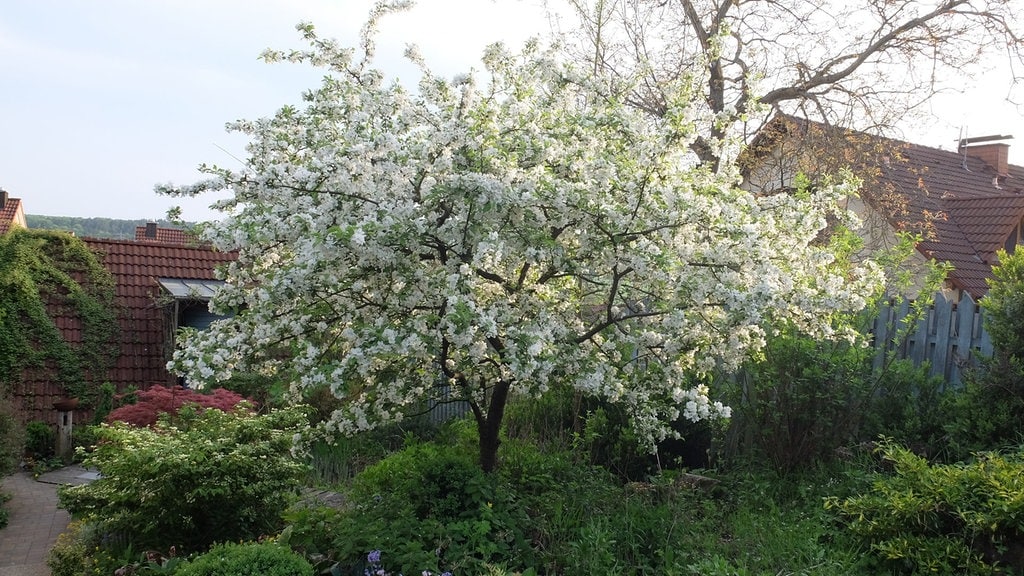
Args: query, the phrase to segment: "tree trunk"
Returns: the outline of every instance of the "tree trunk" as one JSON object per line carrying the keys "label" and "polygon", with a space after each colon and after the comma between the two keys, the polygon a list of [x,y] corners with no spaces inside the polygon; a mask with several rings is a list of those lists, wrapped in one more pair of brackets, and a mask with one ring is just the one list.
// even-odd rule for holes
{"label": "tree trunk", "polygon": [[499,437],[504,411],[508,398],[510,383],[503,380],[494,387],[485,418],[477,417],[479,444],[479,463],[483,471],[487,473],[493,472],[497,466],[497,453],[500,443]]}

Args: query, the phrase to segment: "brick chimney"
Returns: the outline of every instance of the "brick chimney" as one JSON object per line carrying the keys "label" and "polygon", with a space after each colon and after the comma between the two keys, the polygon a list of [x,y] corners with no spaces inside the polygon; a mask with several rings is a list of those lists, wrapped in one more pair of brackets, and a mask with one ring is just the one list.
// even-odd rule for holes
{"label": "brick chimney", "polygon": [[148,222],[145,227],[145,237],[151,239],[155,239],[157,236],[157,223],[153,222]]}
{"label": "brick chimney", "polygon": [[980,159],[996,171],[999,176],[1008,176],[1008,156],[1009,144],[995,141],[1012,139],[1012,136],[986,136],[984,137],[968,138],[960,140],[960,150],[967,155]]}
{"label": "brick chimney", "polygon": [[0,189],[0,211],[5,207],[7,202],[9,198],[8,192],[4,189]]}

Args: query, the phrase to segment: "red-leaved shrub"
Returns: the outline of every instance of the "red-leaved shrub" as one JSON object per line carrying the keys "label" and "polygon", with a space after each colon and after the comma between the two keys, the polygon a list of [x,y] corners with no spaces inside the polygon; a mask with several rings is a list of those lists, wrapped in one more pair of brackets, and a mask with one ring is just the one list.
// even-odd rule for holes
{"label": "red-leaved shrub", "polygon": [[138,401],[134,404],[124,405],[110,412],[106,419],[107,422],[122,421],[134,426],[147,427],[156,423],[161,413],[176,414],[184,404],[196,404],[203,408],[212,408],[227,412],[238,409],[238,404],[245,400],[240,394],[224,389],[216,389],[210,394],[204,394],[188,389],[177,387],[172,388],[156,385],[148,389],[137,392]]}

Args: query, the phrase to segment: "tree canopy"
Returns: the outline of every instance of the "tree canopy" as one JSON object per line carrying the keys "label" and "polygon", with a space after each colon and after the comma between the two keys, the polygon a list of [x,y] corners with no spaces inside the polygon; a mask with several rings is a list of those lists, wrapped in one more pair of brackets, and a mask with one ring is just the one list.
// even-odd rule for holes
{"label": "tree canopy", "polygon": [[1001,59],[1010,71],[1003,83],[1009,98],[1020,80],[1024,63],[1024,27],[1016,0],[710,0],[567,0],[579,20],[568,24],[576,33],[575,59],[587,63],[595,74],[628,78],[638,74],[644,78],[629,95],[628,102],[657,116],[665,115],[679,79],[687,79],[694,91],[694,105],[714,115],[715,122],[706,125],[690,146],[702,161],[714,163],[720,158],[717,142],[735,131],[755,135],[768,115],[779,111],[795,113],[835,125],[887,128],[942,90],[960,90],[964,79],[986,71]]}
{"label": "tree canopy", "polygon": [[300,26],[311,49],[267,56],[327,67],[322,86],[307,93],[303,106],[284,106],[274,117],[235,123],[234,128],[252,137],[244,169],[205,167],[210,178],[194,185],[160,188],[164,193],[193,195],[209,190],[229,190],[232,196],[218,204],[227,216],[205,232],[219,249],[239,252],[212,306],[235,315],[185,339],[171,366],[198,383],[222,380],[243,369],[274,375],[292,382],[295,391],[326,386],[344,403],[326,425],[329,432],[352,433],[395,420],[445,391],[468,403],[479,427],[481,467],[494,469],[504,407],[511,394],[540,395],[558,384],[627,405],[641,437],[652,443],[669,433],[668,423],[680,416],[694,421],[728,414],[728,409],[712,400],[702,377],[716,367],[732,367],[761,346],[773,326],[788,325],[816,335],[833,336],[833,314],[860,309],[882,283],[874,263],[840,263],[818,238],[829,222],[857,225],[836,201],[855,190],[855,182],[837,182],[788,194],[757,196],[739,188],[736,168],[699,166],[685,161],[703,115],[684,85],[665,91],[665,111],[656,118],[626,103],[634,88],[566,62],[534,42],[517,54],[495,45],[483,57],[483,70],[450,80],[436,77],[413,51],[423,75],[416,91],[407,90],[372,67],[374,18],[369,21],[360,51],[317,36],[311,25]]}

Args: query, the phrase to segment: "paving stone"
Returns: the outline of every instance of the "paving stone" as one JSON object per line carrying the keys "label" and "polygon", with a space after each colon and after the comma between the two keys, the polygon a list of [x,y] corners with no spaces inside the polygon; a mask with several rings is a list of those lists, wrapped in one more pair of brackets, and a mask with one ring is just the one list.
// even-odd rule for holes
{"label": "paving stone", "polygon": [[40,476],[38,481],[28,472],[20,472],[4,477],[0,486],[0,491],[12,495],[11,499],[4,505],[10,513],[8,527],[0,529],[0,576],[51,576],[45,561],[59,534],[65,530],[70,520],[70,515],[65,511],[57,508],[57,487],[62,484],[84,484],[96,478],[96,474],[79,466],[69,466]]}

